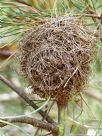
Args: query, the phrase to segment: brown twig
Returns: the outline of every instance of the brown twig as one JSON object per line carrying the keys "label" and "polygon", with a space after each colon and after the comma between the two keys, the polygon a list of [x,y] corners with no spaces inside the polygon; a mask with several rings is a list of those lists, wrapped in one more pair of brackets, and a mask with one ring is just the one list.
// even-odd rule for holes
{"label": "brown twig", "polygon": [[[31,101],[23,90],[17,87],[13,84],[11,83],[13,82],[11,82],[1,75],[0,76],[0,80],[3,82],[10,88],[15,92],[26,102],[35,109],[35,110],[39,108],[33,101]],[[46,117],[46,121],[50,123],[56,124],[47,114]],[[44,118],[46,113],[42,110],[39,110],[38,113]]]}
{"label": "brown twig", "polygon": [[102,20],[102,14],[99,15],[95,14],[86,14],[83,16],[91,17],[95,19],[97,19]]}
{"label": "brown twig", "polygon": [[50,123],[44,122],[46,121],[41,121],[37,119],[29,117],[19,117],[5,118],[6,117],[2,118],[4,117],[0,118],[0,120],[6,121],[3,123],[4,122],[0,122],[0,127],[3,127],[9,124],[6,124],[6,122],[13,123],[22,123],[29,124],[33,126],[48,130],[48,131],[52,131],[53,133],[57,133],[58,131],[58,126],[56,125],[54,125]]}
{"label": "brown twig", "polygon": [[[94,11],[91,9],[89,9],[88,12],[90,16],[91,18],[92,16],[92,20],[96,23],[97,20],[96,19],[100,20],[102,24],[102,13],[99,15]],[[100,34],[95,34],[97,38],[99,38],[102,42],[102,34],[98,33]],[[99,24],[97,27],[97,30],[101,29],[100,28]]]}

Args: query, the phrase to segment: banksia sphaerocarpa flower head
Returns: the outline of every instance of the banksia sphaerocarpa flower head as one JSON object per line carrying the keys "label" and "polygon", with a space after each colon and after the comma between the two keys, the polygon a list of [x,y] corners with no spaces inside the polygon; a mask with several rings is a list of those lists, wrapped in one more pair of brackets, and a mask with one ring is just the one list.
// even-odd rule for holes
{"label": "banksia sphaerocarpa flower head", "polygon": [[33,89],[33,93],[37,94],[41,97],[46,98],[50,97],[61,103],[71,98],[83,89],[86,84],[87,83],[90,72],[90,63],[93,59],[94,55],[96,51],[95,39],[93,35],[88,29],[85,23],[79,19],[75,17],[66,16],[62,16],[62,17],[53,18],[45,21],[41,24],[35,27],[24,34],[20,42],[20,44],[18,50],[18,58],[21,69],[21,70],[24,75],[29,81]]}

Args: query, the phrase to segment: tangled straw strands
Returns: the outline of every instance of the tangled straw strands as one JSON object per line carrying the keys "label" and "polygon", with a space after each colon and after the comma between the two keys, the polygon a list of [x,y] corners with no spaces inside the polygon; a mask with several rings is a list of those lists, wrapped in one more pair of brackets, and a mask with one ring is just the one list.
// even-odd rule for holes
{"label": "tangled straw strands", "polygon": [[37,26],[25,33],[22,38],[18,49],[18,54],[17,54],[21,70],[24,75],[29,81],[33,89],[33,93],[37,94],[41,97],[46,98],[50,97],[49,96],[57,101],[61,101],[62,103],[66,100],[71,98],[74,95],[81,91],[85,86],[88,80],[88,78],[90,74],[90,63],[93,59],[96,51],[95,39],[93,35],[88,29],[85,23],[79,19],[75,17],[65,16],[61,16],[63,17],[52,18]]}

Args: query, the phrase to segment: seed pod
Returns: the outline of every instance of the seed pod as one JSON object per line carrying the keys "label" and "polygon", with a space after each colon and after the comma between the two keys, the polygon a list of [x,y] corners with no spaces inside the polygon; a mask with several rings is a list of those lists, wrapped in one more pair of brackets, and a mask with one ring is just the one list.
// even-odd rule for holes
{"label": "seed pod", "polygon": [[93,59],[96,51],[95,39],[92,33],[87,28],[85,23],[77,18],[68,16],[61,16],[63,17],[54,18],[50,20],[50,19],[30,30],[24,34],[20,42],[19,49],[18,48],[19,63],[22,71],[24,75],[29,81],[33,89],[33,93],[37,94],[41,97],[46,98],[50,97],[61,103],[63,103],[67,100],[71,98],[75,95],[79,93],[85,86],[88,80],[88,78],[90,74],[90,63]]}

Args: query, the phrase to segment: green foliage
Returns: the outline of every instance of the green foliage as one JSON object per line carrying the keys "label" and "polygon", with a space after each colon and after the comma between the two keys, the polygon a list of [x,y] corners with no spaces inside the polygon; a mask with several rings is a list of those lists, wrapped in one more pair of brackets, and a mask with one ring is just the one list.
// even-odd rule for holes
{"label": "green foliage", "polygon": [[0,29],[1,27],[0,36],[1,38],[6,37],[13,35],[19,35],[23,32],[26,31],[34,26],[35,21],[40,20],[42,20],[49,17],[66,13],[75,14],[80,16],[90,12],[91,10],[94,12],[101,11],[102,6],[101,1],[91,0],[84,0],[86,1],[81,0],[77,1],[78,0],[54,0],[52,6],[50,3],[49,5],[47,4],[52,2],[49,0],[44,0],[39,2],[31,0],[27,1],[13,0],[5,1],[5,2],[1,0],[0,5]]}

